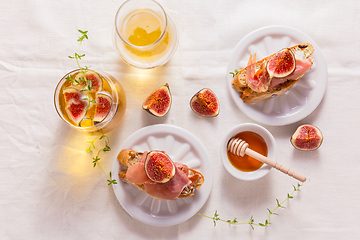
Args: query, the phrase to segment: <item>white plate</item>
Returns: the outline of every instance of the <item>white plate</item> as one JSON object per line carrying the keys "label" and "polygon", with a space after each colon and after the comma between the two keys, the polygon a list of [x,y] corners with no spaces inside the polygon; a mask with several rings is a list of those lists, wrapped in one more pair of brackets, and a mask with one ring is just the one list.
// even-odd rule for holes
{"label": "white plate", "polygon": [[[227,83],[231,96],[237,107],[249,117],[256,121],[267,125],[276,126],[281,126],[297,122],[306,117],[314,111],[321,101],[325,93],[327,81],[327,67],[325,59],[320,49],[314,41],[307,35],[296,29],[284,26],[269,26],[257,30],[244,37],[237,45],[228,65],[227,74]],[[234,90],[231,85],[232,77],[229,72],[246,67],[250,54],[257,52],[257,59],[261,59],[274,53],[283,48],[288,47],[307,42],[313,45],[314,51],[312,57],[314,60],[314,65],[304,76],[301,80],[296,83],[290,90],[281,96],[277,97],[261,102],[249,104],[242,101],[239,96],[239,93]]]}
{"label": "white plate", "polygon": [[189,167],[202,173],[205,179],[204,183],[201,187],[195,191],[195,195],[191,197],[168,201],[163,201],[155,199],[145,193],[134,188],[120,180],[118,174],[120,167],[117,159],[115,159],[112,170],[114,177],[118,183],[112,186],[119,202],[126,211],[134,218],[144,223],[155,226],[169,226],[178,224],[187,220],[199,211],[208,199],[211,189],[213,176],[210,159],[205,147],[193,134],[179,127],[163,124],[159,124],[145,127],[135,132],[122,144],[121,149],[131,149],[136,151],[163,150],[171,157],[173,161],[184,163]]}

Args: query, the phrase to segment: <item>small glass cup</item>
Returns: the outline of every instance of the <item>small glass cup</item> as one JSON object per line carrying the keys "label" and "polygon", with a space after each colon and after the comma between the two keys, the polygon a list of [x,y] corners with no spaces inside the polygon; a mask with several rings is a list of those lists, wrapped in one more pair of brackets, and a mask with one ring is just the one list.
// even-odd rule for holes
{"label": "small glass cup", "polygon": [[168,14],[160,4],[153,0],[128,0],[122,4],[118,10],[115,19],[115,45],[118,52],[124,62],[135,67],[147,69],[154,68],[163,65],[168,62],[176,50],[178,43],[178,32],[172,17]]}
{"label": "small glass cup", "polygon": [[[114,122],[115,116],[118,121],[123,116],[126,106],[126,98],[123,88],[117,80],[108,74],[88,69],[86,70],[86,74],[93,73],[98,75],[102,82],[101,88],[92,91],[83,86],[78,84],[70,79],[77,79],[78,82],[83,80],[83,69],[77,69],[68,73],[60,80],[55,89],[54,98],[55,109],[62,120],[74,129],[86,132],[93,132],[106,129],[111,131],[116,124],[110,124],[110,122]],[[105,113],[100,121],[98,115],[96,122],[94,117],[102,109]],[[72,110],[73,112],[73,116],[78,115],[78,112],[81,112],[80,116],[84,116],[77,118],[69,115]],[[65,93],[68,97],[65,101]],[[95,102],[97,98],[99,102]],[[76,122],[81,118],[80,122]],[[92,82],[94,80],[88,79]],[[97,97],[103,97],[103,99]]]}

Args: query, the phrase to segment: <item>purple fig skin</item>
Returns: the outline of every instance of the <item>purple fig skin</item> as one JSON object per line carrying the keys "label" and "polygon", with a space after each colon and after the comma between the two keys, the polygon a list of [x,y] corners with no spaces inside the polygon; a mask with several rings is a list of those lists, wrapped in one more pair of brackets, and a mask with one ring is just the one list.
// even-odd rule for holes
{"label": "purple fig skin", "polygon": [[304,125],[299,126],[295,132],[292,136],[290,140],[292,144],[296,149],[304,151],[310,151],[318,149],[321,145],[323,140],[323,136],[320,130],[316,127],[312,125],[308,124],[304,124]]}

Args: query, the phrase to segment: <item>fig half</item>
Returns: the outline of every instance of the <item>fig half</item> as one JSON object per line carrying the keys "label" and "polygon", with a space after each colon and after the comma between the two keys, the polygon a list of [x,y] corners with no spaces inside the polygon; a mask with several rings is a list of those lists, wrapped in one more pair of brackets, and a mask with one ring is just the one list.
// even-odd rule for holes
{"label": "fig half", "polygon": [[169,181],[175,174],[175,166],[171,159],[170,158],[166,153],[159,151],[150,151],[147,155],[144,163],[145,171],[150,180],[151,180],[158,183],[165,183]]}
{"label": "fig half", "polygon": [[191,98],[190,105],[191,109],[196,113],[201,116],[208,117],[214,117],[218,115],[219,113],[220,107],[218,99],[216,96],[210,89],[204,88],[198,92]]}
{"label": "fig half", "polygon": [[320,130],[316,127],[312,125],[306,124],[299,126],[293,135],[292,134],[291,141],[292,145],[297,149],[305,151],[314,150],[318,149],[321,145],[323,140],[323,136]]}
{"label": "fig half", "polygon": [[73,87],[66,87],[68,88],[64,88],[62,92],[64,96],[65,103],[67,103],[71,100],[81,100],[81,99],[83,96],[83,94],[77,89]]}
{"label": "fig half", "polygon": [[99,92],[97,93],[96,94],[96,104],[95,113],[93,121],[96,122],[101,122],[107,116],[110,111],[112,102],[112,98],[107,94]]}
{"label": "fig half", "polygon": [[172,100],[171,94],[170,91],[169,86],[166,82],[166,84],[162,86],[149,95],[147,99],[144,101],[143,106],[142,106],[144,110],[148,110],[147,111],[155,116],[160,117],[164,116],[169,110],[171,106]]}
{"label": "fig half", "polygon": [[63,90],[63,93],[65,101],[65,108],[68,118],[72,121],[77,125],[79,125],[83,118],[84,118],[89,104],[88,101],[81,99],[84,97],[83,93],[78,90],[77,89],[72,87],[68,87]]}
{"label": "fig half", "polygon": [[81,88],[85,87],[87,88],[89,87],[86,81],[85,80],[85,75],[87,80],[89,84],[90,83],[91,92],[95,92],[102,91],[103,87],[103,83],[101,78],[98,73],[95,72],[90,70],[87,70],[84,77],[84,73],[80,72],[75,76],[75,81],[76,79],[79,83]]}
{"label": "fig half", "polygon": [[289,48],[284,48],[278,52],[273,55],[270,59],[267,64],[267,70],[270,76],[270,80],[274,77],[282,78],[287,76],[294,72],[296,66],[296,62],[294,54]]}

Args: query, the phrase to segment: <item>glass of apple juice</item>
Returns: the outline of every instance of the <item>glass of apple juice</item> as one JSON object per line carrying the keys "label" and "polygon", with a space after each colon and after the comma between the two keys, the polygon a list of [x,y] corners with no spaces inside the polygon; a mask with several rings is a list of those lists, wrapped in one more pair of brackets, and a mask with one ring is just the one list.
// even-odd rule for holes
{"label": "glass of apple juice", "polygon": [[59,116],[70,126],[78,130],[89,132],[93,132],[101,130],[110,125],[110,122],[114,120],[115,116],[124,114],[126,100],[124,92],[122,87],[118,81],[110,75],[89,69],[77,69],[66,74],[59,82],[55,90],[54,99],[55,108]]}
{"label": "glass of apple juice", "polygon": [[168,62],[173,55],[178,45],[178,34],[177,29],[173,20],[169,13],[165,11],[163,7],[154,0],[128,0],[122,4],[118,10],[115,19],[115,45],[118,52],[124,62],[132,66],[145,69],[154,68],[163,65]]}

